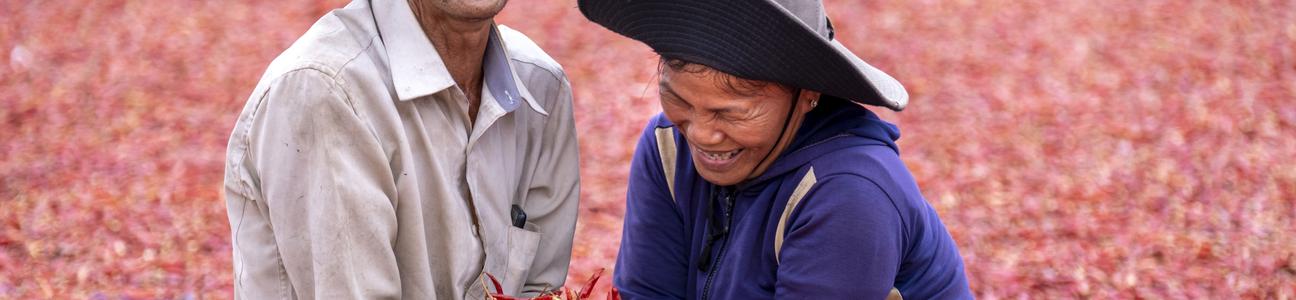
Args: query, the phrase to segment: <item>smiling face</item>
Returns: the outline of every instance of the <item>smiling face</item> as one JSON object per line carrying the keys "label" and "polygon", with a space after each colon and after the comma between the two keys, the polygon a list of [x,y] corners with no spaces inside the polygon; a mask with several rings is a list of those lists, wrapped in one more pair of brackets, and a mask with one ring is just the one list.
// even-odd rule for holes
{"label": "smiling face", "polygon": [[[667,59],[663,63],[659,85],[661,106],[667,118],[674,123],[689,143],[693,161],[701,177],[714,184],[724,186],[736,184],[761,175],[793,138],[805,115],[812,108],[810,102],[820,96],[817,92],[804,90],[794,96],[795,90],[775,83],[742,79],[702,65]],[[789,120],[789,110],[793,110]],[[784,133],[780,141],[780,132]]]}

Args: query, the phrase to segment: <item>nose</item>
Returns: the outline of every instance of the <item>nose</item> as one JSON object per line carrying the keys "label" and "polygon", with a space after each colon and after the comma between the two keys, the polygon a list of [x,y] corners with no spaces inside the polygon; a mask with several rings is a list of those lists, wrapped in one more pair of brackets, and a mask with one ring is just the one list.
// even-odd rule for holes
{"label": "nose", "polygon": [[691,144],[703,146],[718,145],[723,141],[724,135],[722,131],[717,128],[712,120],[707,120],[699,122],[696,120],[684,128],[685,136]]}

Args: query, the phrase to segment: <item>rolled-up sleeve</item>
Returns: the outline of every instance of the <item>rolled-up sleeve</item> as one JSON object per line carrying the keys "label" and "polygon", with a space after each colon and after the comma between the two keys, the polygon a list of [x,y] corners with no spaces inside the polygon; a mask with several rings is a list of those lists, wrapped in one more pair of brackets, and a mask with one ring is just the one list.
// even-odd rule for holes
{"label": "rolled-up sleeve", "polygon": [[566,278],[570,260],[579,200],[579,155],[573,115],[571,84],[559,75],[560,84],[541,94],[552,101],[548,108],[549,115],[544,126],[538,159],[534,165],[524,207],[529,225],[542,235],[531,267],[522,290],[524,294],[534,294],[563,285]]}
{"label": "rolled-up sleeve", "polygon": [[[357,113],[349,97],[333,78],[314,69],[300,69],[283,74],[266,92],[248,134],[249,144],[247,162],[260,177],[259,189],[268,212],[268,224],[273,230],[274,245],[254,245],[265,247],[278,247],[284,274],[262,274],[268,276],[286,276],[291,284],[291,293],[306,299],[372,299],[401,297],[400,277],[393,248],[398,231],[393,200],[395,191],[393,176],[385,154],[375,134]],[[285,295],[241,295],[253,299],[285,298]]]}

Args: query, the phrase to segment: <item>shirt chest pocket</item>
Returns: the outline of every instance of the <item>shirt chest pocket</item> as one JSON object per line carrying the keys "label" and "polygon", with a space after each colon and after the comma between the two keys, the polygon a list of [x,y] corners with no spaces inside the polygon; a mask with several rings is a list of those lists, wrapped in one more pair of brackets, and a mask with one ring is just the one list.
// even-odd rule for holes
{"label": "shirt chest pocket", "polygon": [[507,235],[507,260],[505,268],[505,278],[502,284],[507,294],[512,295],[519,295],[527,280],[528,274],[537,255],[538,247],[542,235],[541,233],[515,227],[509,227]]}

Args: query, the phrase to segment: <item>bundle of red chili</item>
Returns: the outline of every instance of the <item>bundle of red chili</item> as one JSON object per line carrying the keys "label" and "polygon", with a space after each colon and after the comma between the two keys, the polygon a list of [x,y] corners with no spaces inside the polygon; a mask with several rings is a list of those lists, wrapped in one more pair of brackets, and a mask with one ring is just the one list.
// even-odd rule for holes
{"label": "bundle of red chili", "polygon": [[[604,269],[598,269],[578,292],[566,287],[561,287],[555,290],[543,292],[539,296],[528,298],[515,297],[502,294],[502,287],[499,281],[493,275],[485,273],[494,287],[495,293],[487,293],[486,299],[497,300],[580,300],[591,299],[593,290]],[[619,294],[616,288],[613,286],[606,296],[606,300],[620,300]]]}

